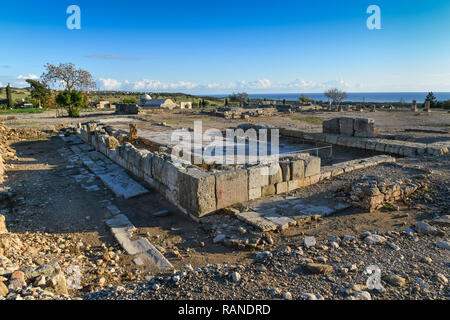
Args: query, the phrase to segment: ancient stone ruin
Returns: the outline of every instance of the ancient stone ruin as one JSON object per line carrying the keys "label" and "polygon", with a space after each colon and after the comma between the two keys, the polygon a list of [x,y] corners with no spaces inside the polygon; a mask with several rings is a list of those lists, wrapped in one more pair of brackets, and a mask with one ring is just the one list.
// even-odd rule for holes
{"label": "ancient stone ruin", "polygon": [[370,138],[374,137],[374,121],[370,119],[362,118],[351,118],[341,117],[339,118],[335,118],[323,121],[323,132],[325,133],[340,134],[348,136],[362,137],[366,138]]}

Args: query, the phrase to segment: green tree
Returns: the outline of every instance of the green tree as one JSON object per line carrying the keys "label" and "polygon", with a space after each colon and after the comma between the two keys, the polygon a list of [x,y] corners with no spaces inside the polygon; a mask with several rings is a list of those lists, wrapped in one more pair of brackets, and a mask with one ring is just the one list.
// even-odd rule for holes
{"label": "green tree", "polygon": [[49,106],[49,103],[52,93],[50,89],[48,89],[46,85],[38,81],[30,79],[25,80],[30,84],[31,90],[31,95],[30,93],[31,98],[35,105],[41,106],[41,104],[42,104],[47,107]]}
{"label": "green tree", "polygon": [[7,104],[7,108],[10,109],[13,107],[13,102],[11,88],[10,84],[8,82],[8,84],[6,88],[6,96]]}
{"label": "green tree", "polygon": [[428,101],[430,102],[430,107],[433,108],[437,106],[437,100],[433,92],[429,92],[426,97],[425,102]]}
{"label": "green tree", "polygon": [[229,98],[225,98],[225,100],[224,105],[227,106],[228,106],[228,102],[229,104],[228,99]]}
{"label": "green tree", "polygon": [[299,101],[304,104],[307,104],[311,102],[311,99],[307,96],[303,94],[299,97]]}
{"label": "green tree", "polygon": [[133,98],[126,98],[121,102],[129,104],[133,104],[137,103],[137,100]]}
{"label": "green tree", "polygon": [[68,111],[69,117],[79,117],[80,113],[80,109],[85,103],[85,98],[81,91],[74,90],[70,91],[66,90],[58,93],[56,99],[56,103],[60,106],[66,108]]}

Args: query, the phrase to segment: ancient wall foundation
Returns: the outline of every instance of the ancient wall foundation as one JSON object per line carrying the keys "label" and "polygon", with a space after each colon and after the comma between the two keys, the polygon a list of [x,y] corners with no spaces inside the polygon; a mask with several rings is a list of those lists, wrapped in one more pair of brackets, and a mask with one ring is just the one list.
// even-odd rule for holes
{"label": "ancient wall foundation", "polygon": [[321,162],[320,158],[307,155],[300,157],[291,157],[275,163],[269,163],[237,169],[221,171],[209,171],[191,164],[180,159],[174,159],[167,153],[137,148],[128,142],[123,132],[89,122],[77,128],[78,135],[97,150],[157,190],[167,199],[183,211],[197,218],[220,209],[239,203],[275,194],[282,194],[316,183],[320,180],[320,174]]}
{"label": "ancient wall foundation", "polygon": [[323,122],[323,133],[340,134],[350,136],[369,138],[374,137],[374,121],[370,119],[364,118],[355,118],[342,117],[338,118],[334,118]]}
{"label": "ancient wall foundation", "polygon": [[368,178],[363,179],[354,184],[348,192],[349,201],[352,205],[372,212],[396,201],[405,199],[407,197],[423,186],[420,182],[393,182],[382,179],[372,178],[368,177]]}

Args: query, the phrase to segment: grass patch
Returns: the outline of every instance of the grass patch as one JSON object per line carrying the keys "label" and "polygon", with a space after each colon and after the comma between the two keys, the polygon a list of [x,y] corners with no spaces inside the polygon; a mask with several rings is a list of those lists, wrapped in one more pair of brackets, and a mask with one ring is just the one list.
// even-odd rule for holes
{"label": "grass patch", "polygon": [[320,125],[323,123],[324,119],[320,118],[312,117],[305,117],[295,116],[291,116],[290,119],[296,121],[301,121],[310,124],[316,125]]}
{"label": "grass patch", "polygon": [[6,109],[0,110],[0,114],[37,114],[44,113],[45,111],[52,110],[49,108],[44,108],[40,109],[36,108],[32,108],[28,109]]}

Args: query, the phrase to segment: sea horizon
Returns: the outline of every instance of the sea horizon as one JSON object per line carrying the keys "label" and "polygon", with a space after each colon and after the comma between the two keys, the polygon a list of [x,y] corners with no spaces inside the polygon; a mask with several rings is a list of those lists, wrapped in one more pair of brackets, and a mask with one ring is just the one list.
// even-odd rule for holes
{"label": "sea horizon", "polygon": [[[426,97],[429,92],[347,92],[347,98],[343,101],[348,102],[385,103],[411,103],[414,99],[419,103],[423,103]],[[294,101],[299,99],[301,95],[307,96],[311,99],[317,101],[328,101],[328,98],[322,93],[254,93],[248,94],[249,98],[254,99],[282,100],[285,99],[288,101]],[[450,92],[433,92],[437,100],[440,101],[450,100]],[[216,94],[214,95],[207,95],[216,98],[224,98],[230,96],[230,94]]]}

